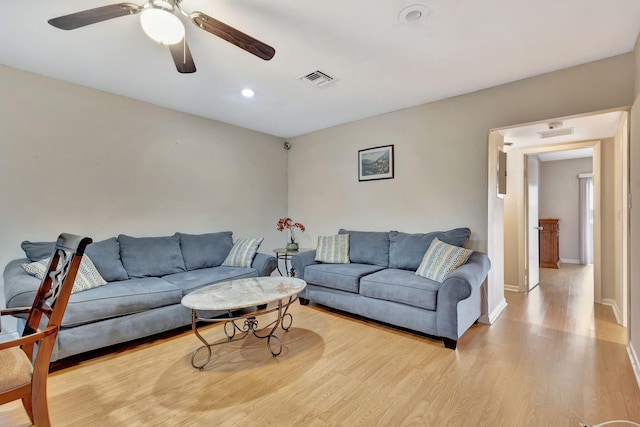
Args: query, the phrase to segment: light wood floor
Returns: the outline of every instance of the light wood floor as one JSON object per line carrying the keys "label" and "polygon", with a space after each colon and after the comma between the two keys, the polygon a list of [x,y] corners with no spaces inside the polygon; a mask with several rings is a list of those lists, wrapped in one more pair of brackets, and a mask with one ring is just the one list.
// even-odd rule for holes
{"label": "light wood floor", "polygon": [[[475,324],[461,339],[456,352],[445,349],[439,341],[344,316],[315,306],[295,306],[293,328],[283,336],[284,348],[282,355],[272,359],[262,340],[252,339],[218,346],[215,362],[201,373],[190,366],[191,353],[198,343],[190,331],[123,349],[55,371],[49,377],[50,414],[53,426],[291,426],[403,426],[577,426],[579,422],[593,424],[614,419],[640,420],[640,395],[625,348],[626,330],[616,324],[610,308],[592,305],[590,268],[564,265],[559,271],[542,269],[540,286],[528,294],[507,293],[508,308],[493,326]],[[28,426],[28,420],[19,402],[0,406],[0,426]],[[204,335],[214,340],[224,335],[220,326],[207,327]]]}

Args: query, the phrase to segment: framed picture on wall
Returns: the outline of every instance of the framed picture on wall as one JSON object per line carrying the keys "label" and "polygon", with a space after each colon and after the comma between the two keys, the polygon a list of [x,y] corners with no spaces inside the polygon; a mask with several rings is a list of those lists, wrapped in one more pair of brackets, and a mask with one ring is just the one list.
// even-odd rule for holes
{"label": "framed picture on wall", "polygon": [[382,146],[359,150],[358,155],[358,159],[359,181],[379,180],[384,179],[390,179],[394,178],[394,145]]}

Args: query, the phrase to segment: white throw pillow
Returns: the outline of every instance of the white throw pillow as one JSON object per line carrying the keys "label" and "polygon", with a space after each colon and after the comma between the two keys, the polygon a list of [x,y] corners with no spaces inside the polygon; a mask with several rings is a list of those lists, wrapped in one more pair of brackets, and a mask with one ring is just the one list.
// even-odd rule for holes
{"label": "white throw pillow", "polygon": [[473,251],[468,249],[447,244],[435,238],[426,252],[421,263],[416,272],[417,275],[442,283],[449,273],[457,268],[467,262]]}
{"label": "white throw pillow", "polygon": [[227,266],[231,266],[249,268],[251,267],[253,260],[264,238],[243,238],[238,240],[234,245],[222,265]]}
{"label": "white throw pillow", "polygon": [[[101,286],[107,284],[107,283],[100,274],[93,263],[85,253],[82,258],[74,283],[71,294]],[[34,276],[42,280],[47,270],[50,261],[50,257],[34,262],[22,264],[22,268],[29,274]]]}
{"label": "white throw pillow", "polygon": [[337,234],[339,235],[327,236],[319,236],[315,259],[317,261],[327,263],[339,263],[343,264],[350,263],[349,252],[349,234]]}

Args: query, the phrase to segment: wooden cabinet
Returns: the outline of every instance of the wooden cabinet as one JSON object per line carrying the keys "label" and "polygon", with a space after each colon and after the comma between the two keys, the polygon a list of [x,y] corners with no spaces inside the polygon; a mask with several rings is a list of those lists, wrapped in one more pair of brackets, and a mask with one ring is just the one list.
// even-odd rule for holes
{"label": "wooden cabinet", "polygon": [[559,219],[539,219],[539,266],[547,268],[559,268],[560,263],[559,254]]}

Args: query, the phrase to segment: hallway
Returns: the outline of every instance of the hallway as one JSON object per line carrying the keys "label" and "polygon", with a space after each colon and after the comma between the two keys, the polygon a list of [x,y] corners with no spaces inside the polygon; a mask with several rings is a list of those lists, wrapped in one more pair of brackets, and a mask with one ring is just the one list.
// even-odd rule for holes
{"label": "hallway", "polygon": [[510,319],[524,322],[546,328],[584,336],[592,337],[626,345],[627,340],[625,328],[617,324],[612,308],[606,305],[593,304],[593,265],[562,264],[559,269],[540,268],[540,284],[529,293],[520,293],[506,292],[506,298],[509,305],[509,309],[506,314]]}

